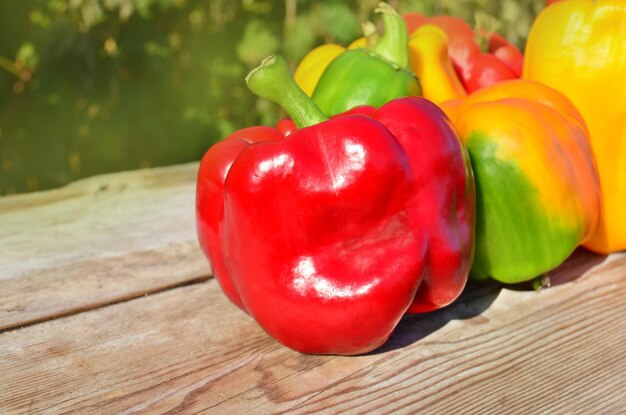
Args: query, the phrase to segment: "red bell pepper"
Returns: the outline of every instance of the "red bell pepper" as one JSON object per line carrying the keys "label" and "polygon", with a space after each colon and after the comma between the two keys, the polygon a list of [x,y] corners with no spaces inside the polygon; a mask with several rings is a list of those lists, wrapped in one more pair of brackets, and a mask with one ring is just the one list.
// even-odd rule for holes
{"label": "red bell pepper", "polygon": [[488,39],[487,51],[483,52],[477,42],[474,30],[462,19],[450,16],[437,16],[428,18],[418,13],[406,13],[404,17],[410,34],[414,33],[419,27],[425,24],[432,24],[441,28],[446,34],[448,38],[448,52],[456,72],[465,89],[468,93],[504,80],[520,78],[523,65],[523,55],[517,48],[500,35],[496,33],[479,33]]}
{"label": "red bell pepper", "polygon": [[368,106],[328,119],[292,80],[283,58],[272,56],[245,78],[252,92],[283,105],[298,129],[285,128],[288,138],[271,127],[251,127],[237,132],[211,147],[201,161],[197,185],[197,227],[200,244],[212,265],[217,280],[230,300],[251,315],[270,335],[289,347],[305,353],[357,354],[371,351],[384,343],[404,313],[435,310],[455,300],[465,285],[471,263],[475,201],[472,174],[465,151],[444,112],[423,98],[400,98],[376,110]]}

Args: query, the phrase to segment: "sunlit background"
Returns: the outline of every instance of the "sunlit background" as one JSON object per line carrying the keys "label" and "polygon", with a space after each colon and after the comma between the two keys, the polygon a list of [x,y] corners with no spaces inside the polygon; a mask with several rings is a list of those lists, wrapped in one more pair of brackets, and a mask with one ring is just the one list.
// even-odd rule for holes
{"label": "sunlit background", "polygon": [[[246,88],[243,80],[248,70],[257,65],[263,57],[274,52],[282,53],[293,67],[314,46],[328,42],[346,44],[360,36],[360,22],[377,19],[371,14],[379,0],[274,0],[0,0],[0,195],[57,187],[79,178],[101,173],[166,165],[198,160],[210,145],[236,129],[256,124],[271,124],[281,115],[274,105],[254,97]],[[428,15],[449,14],[461,17],[473,25],[478,12],[489,19],[493,27],[521,48],[532,19],[546,2],[540,0],[398,0],[389,2],[402,12],[417,11]]]}

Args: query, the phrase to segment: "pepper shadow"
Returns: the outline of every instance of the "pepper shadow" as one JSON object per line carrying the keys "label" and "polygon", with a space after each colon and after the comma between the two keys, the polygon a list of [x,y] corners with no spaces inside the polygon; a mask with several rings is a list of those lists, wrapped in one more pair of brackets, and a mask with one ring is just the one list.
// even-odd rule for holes
{"label": "pepper shadow", "polygon": [[470,281],[461,295],[455,302],[446,307],[429,313],[421,314],[405,315],[401,320],[386,343],[377,349],[365,355],[375,355],[406,347],[426,337],[444,326],[452,320],[465,320],[477,318],[491,306],[504,286],[499,282],[491,280],[483,281]]}
{"label": "pepper shadow", "polygon": [[[452,320],[459,320],[480,319],[480,315],[489,308],[503,288],[518,291],[534,291],[533,280],[517,284],[504,284],[492,279],[483,281],[469,281],[467,286],[459,298],[452,304],[434,312],[404,316],[386,343],[367,355],[373,355],[387,352],[408,346],[426,337],[444,326]],[[578,248],[559,266],[546,274],[550,279],[550,283],[552,287],[570,283],[582,277],[593,268],[605,261],[607,255],[597,254],[583,248]]]}

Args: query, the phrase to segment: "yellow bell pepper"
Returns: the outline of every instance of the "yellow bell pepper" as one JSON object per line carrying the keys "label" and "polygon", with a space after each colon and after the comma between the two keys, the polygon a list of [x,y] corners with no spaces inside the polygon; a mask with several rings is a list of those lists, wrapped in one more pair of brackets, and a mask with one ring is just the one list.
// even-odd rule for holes
{"label": "yellow bell pepper", "polygon": [[591,144],[597,164],[603,195],[603,207],[600,224],[595,233],[585,246],[597,252],[608,253],[626,249],[626,129],[624,125],[626,111],[626,0],[570,0],[553,4],[542,11],[531,28],[526,46],[523,77],[542,82],[564,93],[579,109],[589,128]]}
{"label": "yellow bell pepper", "polygon": [[456,74],[448,53],[447,37],[444,31],[435,25],[428,24],[420,27],[409,39],[409,58],[411,67],[420,80],[423,96],[436,104],[446,101],[466,97],[466,92]]}

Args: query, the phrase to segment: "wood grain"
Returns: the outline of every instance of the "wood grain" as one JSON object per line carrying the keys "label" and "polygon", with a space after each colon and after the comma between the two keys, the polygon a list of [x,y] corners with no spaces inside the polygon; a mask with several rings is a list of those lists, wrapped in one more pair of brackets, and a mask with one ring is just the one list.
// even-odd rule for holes
{"label": "wood grain", "polygon": [[284,348],[266,335],[253,321],[224,298],[197,246],[193,221],[194,185],[197,164],[103,176],[78,182],[60,190],[0,198],[0,414],[129,413],[241,414],[252,413],[334,414],[339,412],[356,414],[417,413],[514,414],[626,413],[626,253],[603,257],[581,249],[551,274],[552,288],[535,293],[529,283],[505,288],[492,281],[470,286],[456,304],[432,314],[404,318],[388,343],[371,354],[353,357],[303,355]]}
{"label": "wood grain", "polygon": [[210,269],[197,244],[194,221],[195,180],[197,163],[179,166],[106,175],[80,181],[58,190],[0,198],[0,331],[29,324],[128,299],[208,277]]}
{"label": "wood grain", "polygon": [[509,289],[492,282],[471,286],[453,306],[428,315],[405,317],[386,346],[368,355],[353,357],[303,355],[282,347],[266,335],[251,319],[226,301],[214,279],[0,334],[0,413],[14,414],[47,413],[136,413],[235,414],[284,413],[305,414],[346,413],[359,414],[416,413],[515,414],[625,413],[626,409],[626,302],[626,253],[603,257],[580,251],[554,274],[560,282],[546,291],[535,292],[520,286]]}

